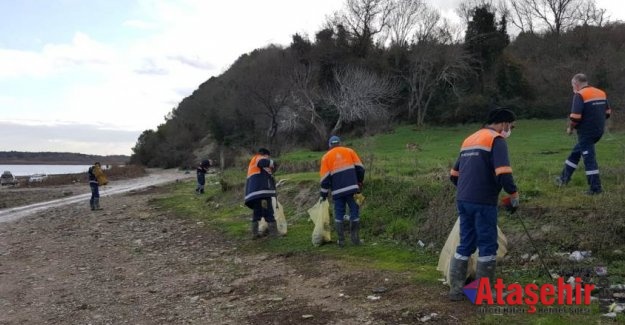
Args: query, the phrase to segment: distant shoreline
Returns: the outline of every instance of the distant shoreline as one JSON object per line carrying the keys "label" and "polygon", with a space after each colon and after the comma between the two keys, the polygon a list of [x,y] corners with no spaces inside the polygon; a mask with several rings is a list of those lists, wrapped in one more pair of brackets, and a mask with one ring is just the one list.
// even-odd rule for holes
{"label": "distant shoreline", "polygon": [[122,155],[90,155],[77,153],[61,152],[29,152],[7,151],[0,151],[0,164],[5,165],[91,165],[98,161],[103,165],[126,165],[130,159],[130,156]]}

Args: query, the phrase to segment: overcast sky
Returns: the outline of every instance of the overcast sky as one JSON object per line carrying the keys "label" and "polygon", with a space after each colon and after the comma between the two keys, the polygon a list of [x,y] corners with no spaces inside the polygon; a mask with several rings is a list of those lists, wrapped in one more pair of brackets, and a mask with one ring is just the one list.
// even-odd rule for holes
{"label": "overcast sky", "polygon": [[[92,154],[130,154],[139,134],[146,129],[155,129],[157,125],[164,122],[164,116],[203,82],[212,76],[221,74],[239,55],[271,43],[288,45],[294,32],[312,35],[321,28],[326,16],[339,9],[343,0],[161,0],[0,0],[0,151],[65,151]],[[451,18],[460,0],[429,1]],[[614,18],[625,13],[620,1],[597,1]]]}

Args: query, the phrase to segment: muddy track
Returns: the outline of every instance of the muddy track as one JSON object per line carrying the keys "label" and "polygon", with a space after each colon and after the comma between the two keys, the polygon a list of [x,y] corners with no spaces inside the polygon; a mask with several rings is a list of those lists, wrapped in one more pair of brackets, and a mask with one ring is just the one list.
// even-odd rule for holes
{"label": "muddy track", "polygon": [[[168,195],[163,187],[149,186],[141,189],[119,186],[119,192],[110,192],[102,200],[103,211],[90,211],[85,199],[79,196],[44,207],[38,206],[16,211],[21,217],[0,223],[0,324],[415,324],[435,313],[435,317],[426,322],[440,324],[473,323],[475,310],[470,303],[450,304],[446,299],[446,289],[442,285],[416,283],[412,280],[413,272],[392,272],[353,267],[339,260],[328,259],[314,254],[286,254],[250,253],[240,249],[241,242],[230,238],[203,223],[159,209],[150,203],[153,199]],[[370,295],[379,296],[377,300],[368,299]]]}
{"label": "muddy track", "polygon": [[[100,188],[100,196],[104,197],[138,190],[152,186],[163,184],[190,178],[192,175],[173,170],[153,172],[144,177],[130,179],[118,181],[114,181],[107,185]],[[91,195],[89,192],[77,195],[71,195],[58,199],[39,202],[22,206],[0,210],[0,223],[15,220],[42,211],[52,208],[80,202],[88,202]],[[25,192],[17,189],[18,196]],[[88,189],[88,184],[80,186]],[[73,191],[68,192],[73,194]]]}

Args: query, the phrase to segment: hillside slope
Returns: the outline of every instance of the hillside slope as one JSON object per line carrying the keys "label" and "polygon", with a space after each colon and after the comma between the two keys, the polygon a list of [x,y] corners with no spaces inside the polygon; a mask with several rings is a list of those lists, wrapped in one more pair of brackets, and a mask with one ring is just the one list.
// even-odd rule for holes
{"label": "hillside slope", "polygon": [[[416,130],[404,126],[388,134],[355,140],[345,139],[346,144],[356,149],[367,169],[363,193],[367,198],[361,217],[364,246],[338,250],[334,244],[315,249],[310,242],[312,227],[305,212],[318,198],[318,176],[315,164],[323,153],[306,151],[293,152],[278,158],[282,168],[275,177],[285,182],[279,190],[279,199],[285,205],[290,233],[277,241],[268,241],[257,244],[260,250],[290,255],[323,256],[341,259],[352,267],[412,272],[415,282],[438,287],[443,296],[447,288],[437,280],[442,277],[436,269],[438,255],[456,218],[454,189],[448,179],[448,172],[457,155],[462,140],[477,129],[479,125],[466,125],[457,127]],[[625,218],[620,211],[625,202],[623,155],[625,135],[621,133],[607,133],[596,148],[605,190],[602,195],[590,197],[583,194],[586,188],[583,170],[577,172],[568,187],[558,189],[553,182],[576,139],[564,134],[565,121],[522,120],[517,123],[513,136],[508,140],[512,166],[521,196],[521,209],[513,217],[500,210],[499,225],[508,239],[508,255],[498,266],[497,275],[507,283],[551,283],[538,257],[542,257],[551,275],[585,277],[589,282],[599,280],[592,270],[600,265],[608,267],[610,283],[624,283],[625,267],[622,253],[625,248]],[[158,204],[221,229],[235,238],[248,238],[250,211],[241,203],[246,171],[241,166],[240,170],[228,170],[221,174],[219,182],[212,182],[207,188],[207,196],[193,196],[190,184],[179,184],[173,193]],[[513,323],[531,323],[565,324],[575,321],[584,323],[597,321],[604,309],[594,302],[586,311],[590,315],[579,315],[572,311],[541,316],[524,314],[504,318]],[[591,257],[576,262],[568,258],[574,251],[590,251]],[[499,323],[501,318],[483,314],[482,322]],[[533,241],[528,238],[524,226],[530,231]]]}

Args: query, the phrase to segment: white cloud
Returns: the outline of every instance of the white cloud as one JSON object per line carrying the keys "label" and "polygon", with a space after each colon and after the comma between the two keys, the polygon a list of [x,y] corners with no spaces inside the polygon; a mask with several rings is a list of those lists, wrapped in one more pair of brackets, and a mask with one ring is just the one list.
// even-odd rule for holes
{"label": "white cloud", "polygon": [[122,23],[122,26],[132,28],[143,30],[149,30],[154,29],[157,27],[155,23],[148,22],[140,20],[127,20]]}
{"label": "white cloud", "polygon": [[67,69],[79,66],[90,68],[111,64],[116,61],[116,55],[115,51],[108,47],[93,40],[88,35],[78,32],[73,37],[72,43],[68,44],[46,44],[40,52],[4,49],[0,49],[0,80],[3,79],[27,77],[43,77],[62,72]]}
{"label": "white cloud", "polygon": [[72,66],[77,65],[106,64],[110,64],[117,60],[115,51],[105,45],[92,40],[89,36],[78,31],[74,36],[71,44],[49,44],[43,47],[43,56],[48,58],[57,64],[63,67],[66,65]]}
{"label": "white cloud", "polygon": [[49,74],[54,70],[48,59],[39,53],[6,49],[0,49],[0,80],[25,76],[40,77]]}
{"label": "white cloud", "polygon": [[0,121],[0,136],[3,140],[0,144],[0,151],[57,151],[104,155],[117,154],[131,154],[131,147],[135,144],[140,132],[136,131],[115,130],[106,125],[92,124],[61,123],[45,121],[29,120],[31,121],[12,122]]}

